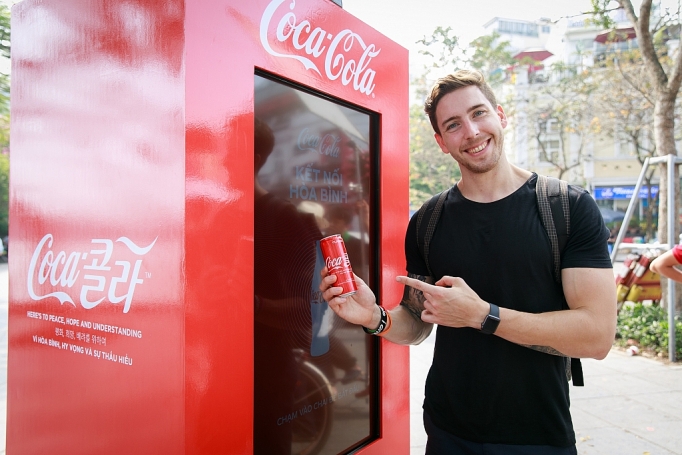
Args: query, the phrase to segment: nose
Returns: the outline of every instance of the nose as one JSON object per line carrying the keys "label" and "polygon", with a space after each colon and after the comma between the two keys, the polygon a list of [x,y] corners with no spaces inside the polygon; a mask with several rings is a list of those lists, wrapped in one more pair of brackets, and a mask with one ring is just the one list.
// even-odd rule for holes
{"label": "nose", "polygon": [[470,139],[474,138],[479,134],[479,130],[477,125],[474,121],[466,120],[468,121],[464,121],[462,125],[464,134],[465,135],[465,139]]}

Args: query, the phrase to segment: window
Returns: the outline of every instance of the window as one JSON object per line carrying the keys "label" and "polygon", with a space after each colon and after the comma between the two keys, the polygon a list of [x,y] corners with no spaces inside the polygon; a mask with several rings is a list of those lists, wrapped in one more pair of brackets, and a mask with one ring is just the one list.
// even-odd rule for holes
{"label": "window", "polygon": [[551,118],[546,120],[539,120],[538,125],[539,131],[542,138],[548,134],[559,134],[561,130],[559,122],[555,119]]}
{"label": "window", "polygon": [[560,133],[560,127],[559,122],[555,119],[549,119],[546,123],[546,132],[549,134],[556,134]]}
{"label": "window", "polygon": [[520,35],[529,36],[538,36],[538,25],[536,24],[521,22],[502,20],[498,21],[498,32],[503,33]]}
{"label": "window", "polygon": [[560,145],[560,141],[557,139],[550,139],[546,140],[542,140],[541,143],[542,144],[539,149],[540,160],[546,162],[557,163],[559,159]]}
{"label": "window", "polygon": [[556,119],[550,118],[548,119],[543,119],[538,122],[538,131],[539,133],[537,137],[539,142],[538,147],[538,152],[540,161],[547,162],[557,163],[559,159],[559,153],[561,149],[560,135],[561,129],[560,123]]}

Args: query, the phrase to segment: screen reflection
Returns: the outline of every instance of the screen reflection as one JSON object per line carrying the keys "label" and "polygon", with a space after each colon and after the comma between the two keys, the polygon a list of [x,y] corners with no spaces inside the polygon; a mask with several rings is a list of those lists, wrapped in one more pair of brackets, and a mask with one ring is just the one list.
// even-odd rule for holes
{"label": "screen reflection", "polygon": [[370,115],[256,75],[254,159],[255,185],[254,216],[254,308],[255,381],[254,453],[258,455],[299,455],[344,453],[370,437],[375,375],[370,367],[374,340],[358,328],[336,317],[318,291],[321,269],[324,265],[319,248],[319,240],[326,235],[340,234],[344,239],[353,271],[371,286],[370,185]]}

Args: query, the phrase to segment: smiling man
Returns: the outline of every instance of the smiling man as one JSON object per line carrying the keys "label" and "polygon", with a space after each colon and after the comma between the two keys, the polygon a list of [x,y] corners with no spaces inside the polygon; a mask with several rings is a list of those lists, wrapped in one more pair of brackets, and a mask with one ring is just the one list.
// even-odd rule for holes
{"label": "smiling man", "polygon": [[480,72],[461,70],[438,80],[425,104],[439,147],[459,163],[462,177],[447,193],[431,242],[428,264],[417,241],[418,216],[411,218],[405,242],[408,275],[396,279],[406,285],[401,304],[389,312],[379,306],[373,293],[358,277],[359,291],[353,296],[340,298],[341,287],[334,287],[335,276],[325,276],[320,287],[326,300],[339,316],[395,343],[418,344],[438,325],[434,356],[425,387],[424,421],[428,437],[426,454],[522,454],[565,455],[577,453],[569,406],[569,389],[565,371],[565,357],[602,359],[607,355],[614,339],[616,324],[616,292],[607,246],[608,233],[594,200],[583,189],[572,187],[570,236],[561,253],[561,283],[555,279],[551,244],[540,215],[535,191],[538,175],[508,163],[504,150],[504,134],[508,119]]}

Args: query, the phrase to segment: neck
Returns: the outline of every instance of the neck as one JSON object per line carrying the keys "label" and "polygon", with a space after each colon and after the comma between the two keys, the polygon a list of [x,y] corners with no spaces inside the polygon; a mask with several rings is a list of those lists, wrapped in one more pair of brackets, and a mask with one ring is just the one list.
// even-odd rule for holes
{"label": "neck", "polygon": [[528,179],[532,174],[531,172],[517,167],[506,162],[505,165],[497,166],[493,169],[484,173],[475,173],[462,169],[462,177],[457,185],[460,192],[465,198],[475,202],[486,203],[493,202],[504,198],[511,194],[521,187]]}

